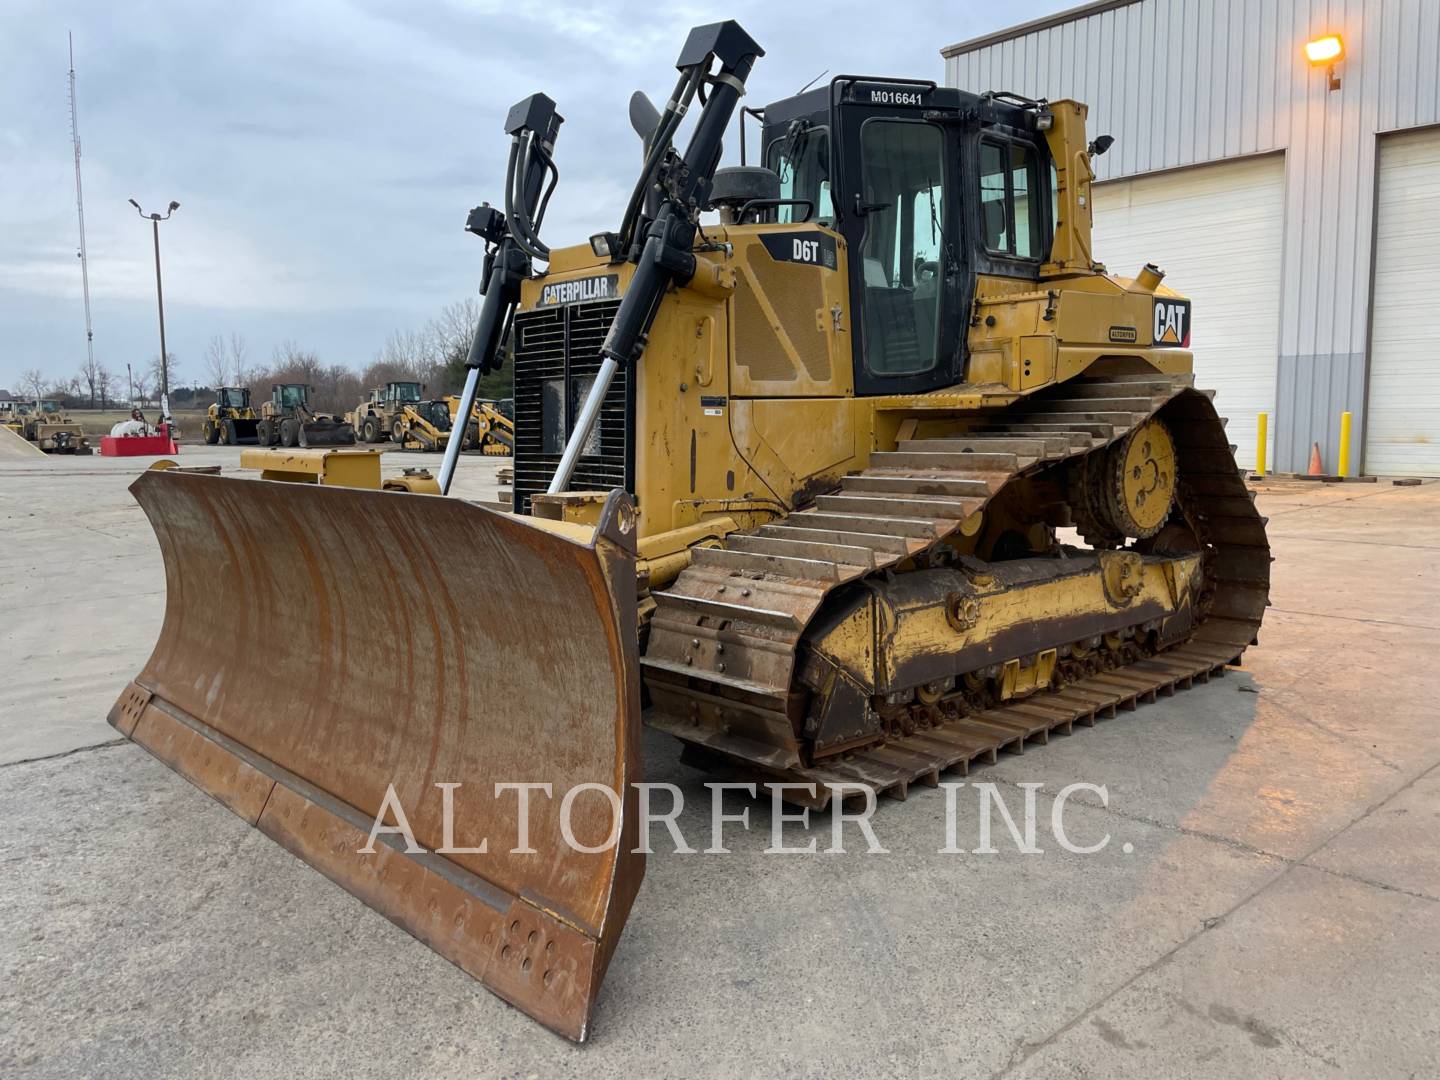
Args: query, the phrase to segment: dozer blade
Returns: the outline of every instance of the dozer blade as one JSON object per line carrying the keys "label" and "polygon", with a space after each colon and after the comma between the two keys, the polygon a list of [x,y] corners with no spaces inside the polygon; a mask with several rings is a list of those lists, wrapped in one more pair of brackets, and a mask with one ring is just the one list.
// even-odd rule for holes
{"label": "dozer blade", "polygon": [[[612,493],[587,544],[457,499],[165,472],[145,472],[130,488],[153,525],[164,559],[168,592],[164,622],[153,655],[110,712],[111,724],[240,816],[546,1026],[574,1040],[584,1040],[599,986],[643,875],[644,856],[636,853],[639,713],[633,509],[623,492]],[[391,812],[398,801],[420,852],[399,833],[377,836],[373,854],[362,853],[392,784]],[[517,792],[495,784],[550,784],[530,793],[526,845]],[[450,784],[454,828],[446,844],[443,784]]]}

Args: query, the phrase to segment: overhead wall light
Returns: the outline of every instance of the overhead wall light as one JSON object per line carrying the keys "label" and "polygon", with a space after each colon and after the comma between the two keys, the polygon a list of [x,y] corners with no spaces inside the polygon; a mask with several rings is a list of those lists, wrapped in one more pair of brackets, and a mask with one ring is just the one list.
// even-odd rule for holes
{"label": "overhead wall light", "polygon": [[1305,46],[1307,58],[1312,65],[1333,64],[1344,58],[1344,48],[1343,39],[1338,35],[1328,35],[1308,42]]}
{"label": "overhead wall light", "polygon": [[1307,42],[1304,47],[1306,58],[1312,67],[1327,67],[1328,89],[1333,91],[1340,88],[1341,82],[1335,71],[1335,66],[1344,59],[1345,51],[1343,39],[1339,34],[1330,34],[1313,39]]}

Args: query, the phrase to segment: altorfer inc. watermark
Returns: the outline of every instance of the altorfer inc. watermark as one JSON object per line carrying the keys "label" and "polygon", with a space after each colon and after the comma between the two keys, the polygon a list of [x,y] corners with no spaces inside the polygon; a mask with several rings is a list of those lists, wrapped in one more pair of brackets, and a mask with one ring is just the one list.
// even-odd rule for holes
{"label": "altorfer inc. watermark", "polygon": [[[470,855],[491,853],[491,840],[511,855],[539,854],[532,841],[562,844],[575,853],[599,856],[620,844],[625,803],[617,791],[604,783],[580,783],[562,791],[557,807],[555,786],[545,782],[496,782],[488,796],[497,802],[495,814],[477,814],[478,819],[505,822],[505,836],[456,836],[456,800],[465,785],[453,781],[434,784],[441,798],[441,844],[428,849],[418,841],[407,810],[393,783],[389,785],[360,854],[374,854],[380,836],[410,854]],[[1007,847],[1027,856],[1046,852],[1040,844],[1042,827],[1061,851],[1088,856],[1105,850],[1112,840],[1109,832],[1090,843],[1077,843],[1066,826],[1066,815],[1073,796],[1086,792],[1085,805],[1109,808],[1109,792],[1105,785],[1081,782],[1069,784],[1052,796],[1048,814],[1041,814],[1036,801],[1043,783],[1010,785],[963,781],[938,784],[944,793],[944,841],[938,854],[998,854],[997,828],[1008,834]],[[766,784],[770,805],[770,840],[765,855],[846,854],[846,840],[861,841],[866,854],[888,854],[877,832],[874,817],[877,801],[875,789],[864,783],[834,782],[823,785],[777,782]],[[682,789],[671,783],[632,784],[636,797],[636,853],[652,854],[651,825],[664,826],[676,854],[728,854],[726,827],[750,830],[750,801],[733,813],[724,806],[727,793],[744,793],[751,801],[764,796],[756,783],[709,782],[708,827],[701,825],[709,845],[696,848],[681,822],[686,803]],[[592,825],[598,808],[593,799],[608,802],[609,833],[582,839],[576,832],[577,806],[589,802],[579,816]],[[977,798],[974,835],[963,844],[960,834],[960,802],[967,789]],[[828,793],[829,827],[812,828],[810,808]],[[1007,801],[1005,792],[1023,791],[1023,806],[1016,811]],[[787,826],[799,826],[809,839],[796,843],[787,833]],[[656,812],[656,794],[669,796],[663,812]],[[543,816],[543,828],[532,832],[532,814]],[[828,845],[822,847],[819,832],[828,833]],[[1121,847],[1127,854],[1134,849],[1127,841]]]}

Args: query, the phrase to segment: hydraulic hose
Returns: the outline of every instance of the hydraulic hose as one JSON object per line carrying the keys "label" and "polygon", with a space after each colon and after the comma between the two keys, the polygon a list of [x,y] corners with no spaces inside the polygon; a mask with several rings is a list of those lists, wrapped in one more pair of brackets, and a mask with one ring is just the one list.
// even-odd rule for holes
{"label": "hydraulic hose", "polygon": [[696,66],[681,73],[652,139],[640,176],[628,202],[618,234],[621,252],[627,251],[631,244],[639,211],[644,202],[645,195],[697,88],[704,75],[704,67]]}
{"label": "hydraulic hose", "polygon": [[[523,209],[524,193],[520,189],[528,176],[532,156],[536,156],[534,142],[535,136],[533,132],[525,135],[516,134],[512,140],[512,162],[519,161],[519,169],[512,165],[507,171],[504,206],[507,228],[520,248],[533,259],[548,261],[550,251],[538,238],[535,231],[539,223],[533,228]],[[542,200],[542,207],[558,180],[558,171],[546,154],[541,160],[542,167],[552,174],[550,185]],[[515,209],[517,201],[523,207],[519,210]]]}

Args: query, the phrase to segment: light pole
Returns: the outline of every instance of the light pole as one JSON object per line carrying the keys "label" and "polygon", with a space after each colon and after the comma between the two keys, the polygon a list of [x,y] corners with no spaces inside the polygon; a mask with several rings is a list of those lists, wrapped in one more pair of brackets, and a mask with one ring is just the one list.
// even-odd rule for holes
{"label": "light pole", "polygon": [[131,198],[129,202],[135,208],[142,218],[148,218],[152,223],[154,245],[155,267],[160,336],[160,371],[162,407],[168,409],[168,354],[166,349],[162,283],[158,229],[159,222],[167,220],[181,204],[173,200],[169,203],[167,211],[163,216],[158,213],[146,214],[135,199]]}

